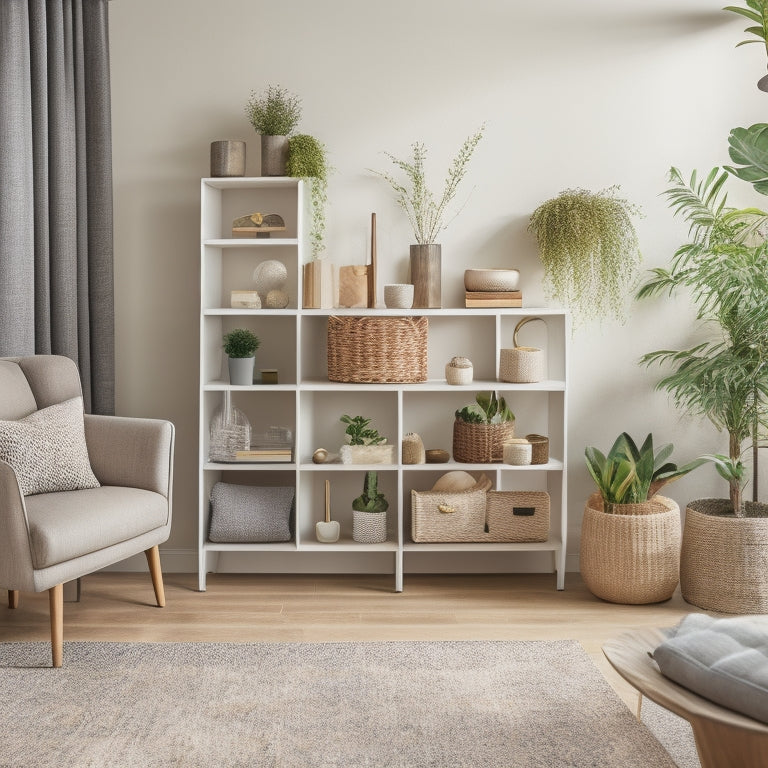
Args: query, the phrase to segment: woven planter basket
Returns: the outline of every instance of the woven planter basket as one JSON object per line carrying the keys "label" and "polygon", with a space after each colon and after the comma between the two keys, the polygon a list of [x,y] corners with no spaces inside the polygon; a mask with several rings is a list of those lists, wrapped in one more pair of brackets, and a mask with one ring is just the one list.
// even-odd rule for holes
{"label": "woven planter basket", "polygon": [[690,503],[686,511],[681,558],[681,592],[686,601],[705,610],[742,614],[768,614],[768,518],[749,518],[721,517],[707,514],[695,508],[710,500],[700,500]]}
{"label": "woven planter basket", "polygon": [[673,500],[657,495],[652,499],[663,511],[652,514],[610,514],[603,511],[602,499],[599,494],[593,494],[586,504],[581,531],[580,569],[583,580],[593,595],[610,602],[625,604],[644,604],[660,602],[671,598],[679,582],[681,531],[679,506]]}
{"label": "woven planter basket", "polygon": [[506,382],[519,383],[535,383],[540,381],[545,377],[546,357],[544,350],[535,347],[519,346],[518,341],[518,333],[522,326],[529,322],[543,319],[538,317],[529,317],[521,320],[514,329],[513,340],[514,347],[500,350],[499,379]]}
{"label": "woven planter basket", "polygon": [[456,419],[453,428],[453,457],[456,462],[471,463],[486,463],[499,462],[503,460],[503,446],[514,438],[514,421],[491,425],[471,423]]}
{"label": "woven planter basket", "polygon": [[387,519],[386,512],[370,512],[353,510],[353,541],[360,543],[384,543],[387,539]]}
{"label": "woven planter basket", "polygon": [[338,382],[371,383],[406,383],[427,381],[427,353],[428,319],[424,317],[349,317],[329,316],[327,330],[327,346],[328,380]]}
{"label": "woven planter basket", "polygon": [[532,446],[532,455],[531,464],[547,464],[549,461],[549,441],[548,437],[536,434],[528,434],[525,438]]}

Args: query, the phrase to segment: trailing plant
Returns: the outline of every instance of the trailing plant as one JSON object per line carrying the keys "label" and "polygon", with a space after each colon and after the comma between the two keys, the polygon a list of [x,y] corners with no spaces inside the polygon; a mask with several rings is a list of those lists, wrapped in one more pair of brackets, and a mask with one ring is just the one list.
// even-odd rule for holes
{"label": "trailing plant", "polygon": [[[657,383],[657,388],[669,392],[677,407],[695,416],[705,416],[720,431],[727,432],[729,439],[728,461],[734,469],[740,463],[744,441],[751,441],[753,458],[753,495],[757,501],[758,449],[768,427],[768,258],[768,245],[759,230],[759,223],[765,221],[766,213],[753,209],[734,209],[727,206],[723,185],[728,175],[715,167],[702,182],[694,172],[687,183],[675,167],[669,172],[672,185],[665,193],[674,211],[689,223],[691,240],[675,252],[670,269],[656,268],[637,294],[641,298],[666,293],[671,296],[683,288],[689,292],[697,311],[697,319],[710,333],[709,339],[684,350],[660,350],[648,353],[641,358],[641,364],[667,366],[672,370]],[[740,476],[733,470],[729,477],[729,491],[735,514],[741,516],[744,512]]]}
{"label": "trailing plant", "polygon": [[[747,7],[733,6],[728,6],[723,9],[738,14],[746,18],[753,23],[743,31],[754,36],[737,43],[737,47],[751,43],[761,43],[768,54],[768,0],[744,0]],[[762,90],[768,90],[768,77],[763,77],[758,83],[758,87]]]}
{"label": "trailing plant", "polygon": [[367,471],[365,478],[363,492],[360,496],[354,499],[352,503],[352,509],[355,511],[378,513],[384,513],[388,508],[388,502],[383,494],[379,492],[377,487],[378,475],[377,471]]}
{"label": "trailing plant", "polygon": [[414,234],[417,243],[423,245],[436,243],[439,233],[447,227],[449,222],[445,222],[449,206],[457,193],[458,187],[466,174],[472,156],[476,147],[483,135],[485,124],[479,130],[466,139],[450,166],[445,180],[442,194],[438,199],[427,185],[425,162],[427,157],[427,148],[421,141],[411,145],[412,153],[412,160],[402,160],[389,153],[385,153],[395,166],[405,174],[407,181],[401,182],[388,172],[371,171],[387,181],[395,191],[397,203],[405,212]]}
{"label": "trailing plant", "polygon": [[281,136],[287,136],[293,133],[300,119],[302,110],[299,97],[291,93],[286,89],[278,85],[270,85],[260,96],[253,92],[245,108],[246,115],[256,132],[262,135]]}
{"label": "trailing plant", "polygon": [[469,423],[486,424],[511,422],[515,419],[514,413],[510,410],[503,396],[498,398],[496,391],[483,391],[476,394],[476,403],[463,407],[455,412],[456,419]]}
{"label": "trailing plant", "polygon": [[378,445],[386,442],[386,438],[380,435],[377,430],[368,426],[372,420],[359,415],[352,417],[345,414],[339,420],[347,425],[345,433],[348,437],[349,445]]}
{"label": "trailing plant", "polygon": [[235,358],[244,358],[253,357],[260,344],[260,340],[253,332],[248,329],[238,328],[228,333],[223,336],[223,345],[225,353],[230,357]]}
{"label": "trailing plant", "polygon": [[286,173],[292,177],[305,179],[310,189],[311,223],[309,235],[312,254],[312,258],[318,258],[324,249],[325,221],[325,212],[327,201],[328,169],[326,146],[313,136],[299,133],[289,139]]}
{"label": "trailing plant", "polygon": [[576,322],[593,319],[600,320],[609,317],[624,318],[626,297],[636,280],[641,260],[637,235],[631,218],[641,214],[638,207],[617,195],[619,187],[613,186],[596,193],[581,189],[569,189],[540,205],[530,217],[529,229],[536,237],[545,280],[551,296],[570,308]]}
{"label": "trailing plant", "polygon": [[654,451],[652,434],[649,433],[639,449],[629,434],[623,431],[616,440],[606,456],[595,447],[586,447],[585,454],[587,467],[603,499],[605,511],[611,512],[611,505],[642,503],[652,498],[665,485],[681,477],[705,463],[706,457],[701,457],[681,467],[668,460],[673,450],[673,444],[666,444]]}

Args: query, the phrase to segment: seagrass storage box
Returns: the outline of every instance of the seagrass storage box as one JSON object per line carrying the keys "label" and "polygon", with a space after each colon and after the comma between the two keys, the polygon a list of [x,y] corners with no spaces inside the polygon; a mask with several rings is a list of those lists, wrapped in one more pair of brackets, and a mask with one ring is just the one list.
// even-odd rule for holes
{"label": "seagrass storage box", "polygon": [[327,363],[329,380],[344,383],[408,383],[423,382],[427,380],[427,361],[428,319],[424,317],[405,317],[329,316],[327,330]]}
{"label": "seagrass storage box", "polygon": [[549,533],[550,513],[550,501],[548,493],[540,491],[497,491],[473,490],[449,493],[411,490],[411,534],[414,542],[435,543],[441,542],[470,543],[529,542],[546,541]]}

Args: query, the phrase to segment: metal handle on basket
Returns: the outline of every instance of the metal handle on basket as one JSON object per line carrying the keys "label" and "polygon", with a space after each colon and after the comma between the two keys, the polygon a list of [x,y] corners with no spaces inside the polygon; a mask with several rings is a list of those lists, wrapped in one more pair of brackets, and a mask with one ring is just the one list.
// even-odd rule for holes
{"label": "metal handle on basket", "polygon": [[456,508],[450,505],[443,503],[438,505],[437,507],[440,513],[447,514],[451,514],[456,512]]}
{"label": "metal handle on basket", "polygon": [[536,320],[544,322],[543,318],[536,316],[526,317],[519,321],[515,327],[513,334],[513,345],[515,348],[519,348],[518,340],[517,338],[519,330],[526,324],[532,321],[536,321]]}

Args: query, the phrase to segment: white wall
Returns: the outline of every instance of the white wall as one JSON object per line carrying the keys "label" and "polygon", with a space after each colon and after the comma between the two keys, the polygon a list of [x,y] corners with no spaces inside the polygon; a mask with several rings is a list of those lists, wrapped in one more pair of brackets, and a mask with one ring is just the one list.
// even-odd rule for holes
{"label": "white wall", "polygon": [[[329,192],[328,253],[337,263],[359,263],[364,254],[370,212],[378,212],[381,283],[405,280],[410,231],[386,184],[365,169],[387,169],[385,150],[404,157],[415,140],[426,142],[437,187],[462,140],[484,122],[488,124],[463,189],[467,204],[442,237],[444,301],[458,303],[466,266],[519,267],[527,305],[546,304],[535,243],[525,228],[536,205],[567,188],[601,189],[614,184],[645,211],[637,226],[647,267],[665,264],[687,233],[660,196],[671,164],[687,172],[726,163],[728,130],[764,120],[767,97],[754,87],[766,66],[760,45],[734,49],[747,22],[721,10],[721,0],[552,0],[540,4],[511,0],[394,0],[376,5],[358,0],[264,2],[253,0],[115,0],[110,4],[114,154],[117,368],[117,413],[170,418],[178,425],[174,527],[166,553],[189,553],[196,547],[196,465],[198,341],[199,177],[208,175],[210,141],[239,138],[248,141],[248,175],[259,173],[258,139],[243,114],[250,92],[277,83],[302,96],[304,111],[300,128],[326,143],[334,170]],[[592,489],[582,462],[585,444],[607,448],[622,429],[641,439],[651,430],[658,441],[675,442],[677,460],[685,461],[702,452],[725,451],[728,442],[706,424],[683,418],[653,386],[657,375],[637,367],[642,352],[688,342],[691,313],[684,299],[633,305],[627,323],[580,328],[573,337],[569,431],[569,552],[576,556],[583,500]],[[706,468],[670,487],[680,505],[692,497],[725,494],[712,468]],[[734,205],[767,204],[742,182],[729,184]]]}

